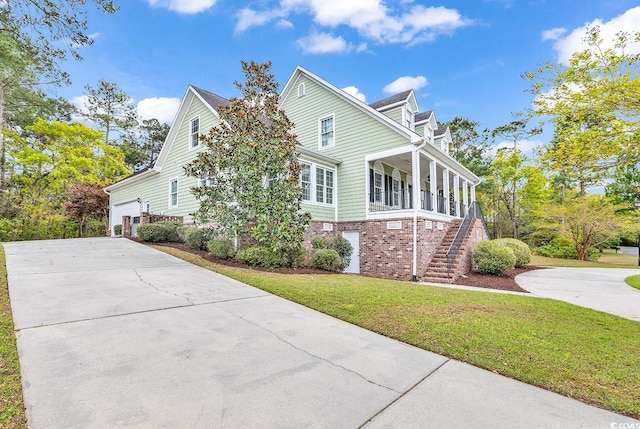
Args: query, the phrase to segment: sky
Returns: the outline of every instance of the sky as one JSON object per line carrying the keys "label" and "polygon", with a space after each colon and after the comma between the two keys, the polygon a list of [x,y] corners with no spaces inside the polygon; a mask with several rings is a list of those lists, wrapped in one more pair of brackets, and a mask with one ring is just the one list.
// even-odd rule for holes
{"label": "sky", "polygon": [[[572,53],[581,49],[581,39],[587,26],[599,25],[604,36],[609,39],[620,30],[640,30],[640,2],[636,0],[268,0],[243,1],[219,0],[115,0],[121,9],[115,15],[105,15],[89,5],[88,30],[95,44],[81,49],[84,61],[68,60],[62,67],[71,74],[73,84],[56,91],[80,106],[86,85],[95,86],[100,79],[118,84],[133,100],[141,116],[171,123],[188,85],[192,84],[227,98],[238,95],[233,81],[244,81],[240,60],[271,61],[273,73],[282,88],[296,66],[300,65],[324,79],[370,103],[410,88],[415,90],[421,111],[434,110],[439,123],[460,115],[479,122],[481,128],[493,128],[510,122],[513,113],[523,111],[531,105],[532,95],[526,92],[531,84],[520,76],[548,62],[566,63]],[[551,139],[552,132],[547,128],[544,134],[524,143],[524,151]]]}

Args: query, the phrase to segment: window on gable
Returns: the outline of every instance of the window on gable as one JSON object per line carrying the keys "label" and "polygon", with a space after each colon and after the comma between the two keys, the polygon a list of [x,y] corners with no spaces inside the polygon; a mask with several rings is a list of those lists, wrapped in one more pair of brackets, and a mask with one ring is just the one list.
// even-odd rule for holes
{"label": "window on gable", "polygon": [[414,130],[414,114],[410,106],[408,104],[405,110],[406,120],[406,124],[407,128]]}
{"label": "window on gable", "polygon": [[177,207],[178,203],[178,180],[177,178],[170,180],[169,206],[170,207]]}
{"label": "window on gable", "polygon": [[302,201],[311,201],[311,166],[306,164],[302,164],[301,167],[300,178],[300,182],[302,197]]}
{"label": "window on gable", "polygon": [[322,148],[329,147],[334,145],[334,118],[335,117],[331,116],[320,120],[320,147]]}
{"label": "window on gable", "polygon": [[194,148],[198,146],[199,144],[199,117],[197,117],[190,120],[190,148]]}
{"label": "window on gable", "polygon": [[304,83],[300,83],[298,87],[298,97],[301,97],[305,95],[306,91],[305,85]]}

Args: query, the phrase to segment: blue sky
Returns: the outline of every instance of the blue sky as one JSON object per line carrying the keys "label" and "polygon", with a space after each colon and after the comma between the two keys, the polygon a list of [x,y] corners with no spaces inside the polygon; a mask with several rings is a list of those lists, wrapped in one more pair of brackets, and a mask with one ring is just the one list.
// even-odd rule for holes
{"label": "blue sky", "polygon": [[[479,121],[482,127],[494,128],[511,120],[511,112],[521,111],[531,104],[531,96],[525,92],[529,85],[519,75],[549,61],[564,61],[579,47],[585,25],[600,25],[605,36],[640,28],[640,6],[637,0],[385,0],[267,0],[247,1],[215,0],[119,0],[120,10],[116,15],[104,15],[90,8],[89,29],[95,45],[81,49],[84,61],[69,61],[63,66],[71,74],[73,85],[58,90],[58,94],[80,103],[85,84],[94,85],[100,79],[115,82],[133,98],[141,115],[170,122],[189,83],[226,97],[237,95],[232,81],[243,80],[240,60],[273,61],[272,71],[282,87],[296,66],[301,65],[335,85],[360,94],[370,103],[410,87],[415,88],[421,111],[433,109],[441,123],[457,115]],[[529,144],[534,145],[550,138],[550,131]]]}

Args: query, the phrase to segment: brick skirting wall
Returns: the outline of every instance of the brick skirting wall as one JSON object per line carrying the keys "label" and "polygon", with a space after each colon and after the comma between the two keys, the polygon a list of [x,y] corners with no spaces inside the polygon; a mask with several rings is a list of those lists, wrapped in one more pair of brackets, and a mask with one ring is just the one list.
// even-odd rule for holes
{"label": "brick skirting wall", "polygon": [[[346,231],[358,231],[360,235],[360,274],[377,277],[404,280],[413,280],[413,218],[396,218],[392,219],[345,222],[325,222],[312,220],[305,234],[304,246],[309,249],[312,238],[319,235],[332,237]],[[419,280],[427,268],[436,250],[450,226],[450,222],[422,218],[418,218],[417,223],[417,275]],[[399,229],[389,229],[388,226],[399,227]],[[327,231],[329,224],[333,230]],[[442,229],[437,229],[440,224]]]}

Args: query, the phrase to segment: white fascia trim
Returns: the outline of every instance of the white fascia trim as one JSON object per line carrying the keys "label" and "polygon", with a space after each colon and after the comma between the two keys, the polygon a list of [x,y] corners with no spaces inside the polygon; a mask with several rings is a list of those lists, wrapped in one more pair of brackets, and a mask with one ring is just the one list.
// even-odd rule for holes
{"label": "white fascia trim", "polygon": [[390,211],[370,212],[368,210],[366,218],[367,220],[378,219],[406,218],[414,218],[414,209],[407,209],[405,210],[394,210]]}
{"label": "white fascia trim", "polygon": [[401,154],[408,153],[412,152],[414,150],[414,146],[404,146],[399,148],[391,149],[386,151],[369,154],[365,155],[365,161],[370,161],[377,160],[388,157]]}
{"label": "white fascia trim", "polygon": [[104,191],[108,193],[112,191],[139,181],[146,179],[147,178],[160,172],[154,168],[146,171],[142,173],[124,179],[118,182],[108,186],[104,188]]}
{"label": "white fascia trim", "polygon": [[430,145],[426,145],[419,151],[425,156],[438,163],[439,165],[444,166],[456,173],[467,181],[476,185],[480,182],[480,178],[473,173],[452,157],[449,155],[443,152],[438,148]]}
{"label": "white fascia trim", "polygon": [[296,145],[296,150],[300,156],[314,159],[336,166],[342,163],[342,161],[337,159],[317,152],[306,148],[300,145]]}
{"label": "white fascia trim", "polygon": [[300,66],[297,66],[281,92],[280,101],[280,105],[287,98],[292,86],[299,74],[304,74],[310,79],[323,86],[333,93],[360,110],[377,119],[384,124],[395,131],[410,139],[411,143],[421,142],[422,138],[416,133],[389,118],[385,115],[367,105],[353,96],[341,90],[330,83]]}

